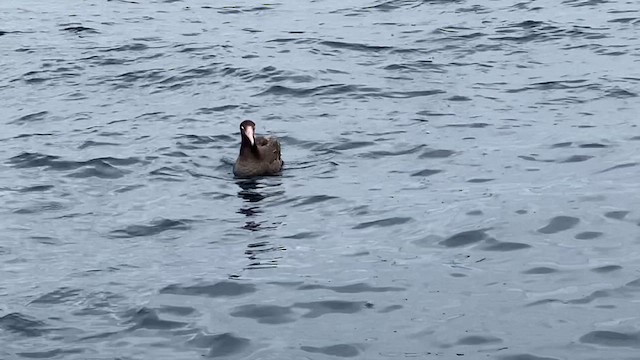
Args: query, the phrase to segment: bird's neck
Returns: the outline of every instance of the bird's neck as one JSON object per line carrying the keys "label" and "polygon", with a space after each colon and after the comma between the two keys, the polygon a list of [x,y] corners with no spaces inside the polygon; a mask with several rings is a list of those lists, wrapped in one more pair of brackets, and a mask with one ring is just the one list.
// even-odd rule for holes
{"label": "bird's neck", "polygon": [[254,156],[259,157],[259,153],[257,145],[254,140],[253,146],[250,140],[245,136],[242,137],[242,142],[240,150],[240,155],[247,155],[251,154]]}

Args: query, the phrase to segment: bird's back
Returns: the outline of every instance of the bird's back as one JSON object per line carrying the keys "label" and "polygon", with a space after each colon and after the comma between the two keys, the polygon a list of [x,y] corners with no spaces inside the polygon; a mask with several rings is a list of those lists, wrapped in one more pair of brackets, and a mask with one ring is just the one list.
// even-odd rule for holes
{"label": "bird's back", "polygon": [[275,138],[269,138],[259,137],[255,139],[258,155],[251,151],[240,154],[234,166],[234,175],[238,177],[251,177],[258,176],[277,175],[282,169],[284,163],[281,158],[281,149],[279,141]]}

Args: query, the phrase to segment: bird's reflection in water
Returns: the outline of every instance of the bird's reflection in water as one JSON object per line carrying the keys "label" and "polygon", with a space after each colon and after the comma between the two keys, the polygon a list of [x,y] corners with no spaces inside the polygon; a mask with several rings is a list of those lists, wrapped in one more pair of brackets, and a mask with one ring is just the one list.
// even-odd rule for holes
{"label": "bird's reflection in water", "polygon": [[259,189],[264,187],[256,180],[252,179],[250,180],[241,180],[236,182],[241,189],[238,193],[239,197],[248,202],[253,203],[259,202],[266,197],[260,193]]}
{"label": "bird's reflection in water", "polygon": [[[248,217],[253,217],[263,212],[258,203],[267,197],[264,193],[265,185],[254,179],[249,180],[243,180],[235,182],[242,189],[238,192],[238,196],[245,201],[245,202],[238,212],[247,216]],[[252,230],[258,229],[257,227],[253,225],[245,228]],[[248,221],[247,226],[254,221]]]}
{"label": "bird's reflection in water", "polygon": [[[261,201],[285,193],[281,188],[282,182],[277,178],[261,179],[238,180],[236,183],[240,188],[238,192],[238,197],[244,200],[243,204],[237,212],[246,216],[246,220],[243,228],[252,232],[263,231],[269,229],[275,229],[279,223],[274,222],[267,219],[260,219],[264,211],[260,205]],[[276,267],[281,256],[277,255],[280,251],[287,250],[283,247],[274,245],[269,241],[263,239],[269,236],[265,234],[258,237],[264,240],[253,242],[248,244],[245,253],[250,262],[246,269],[257,269],[272,268]]]}

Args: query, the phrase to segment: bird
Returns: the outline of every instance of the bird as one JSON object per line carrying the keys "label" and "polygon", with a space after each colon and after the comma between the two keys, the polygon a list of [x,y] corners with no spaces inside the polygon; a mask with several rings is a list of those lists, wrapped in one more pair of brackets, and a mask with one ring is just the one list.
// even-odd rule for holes
{"label": "bird", "polygon": [[241,142],[239,155],[234,165],[233,170],[234,176],[240,178],[249,178],[261,176],[270,176],[280,174],[284,164],[284,162],[281,157],[281,147],[279,141],[273,137],[268,138],[255,136],[255,132],[256,124],[250,120],[244,120],[240,125]]}

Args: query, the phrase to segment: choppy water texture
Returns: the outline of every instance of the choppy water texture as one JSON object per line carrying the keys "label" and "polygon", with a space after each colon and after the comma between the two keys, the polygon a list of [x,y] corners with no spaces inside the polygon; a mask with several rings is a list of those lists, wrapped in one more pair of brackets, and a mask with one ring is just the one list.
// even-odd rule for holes
{"label": "choppy water texture", "polygon": [[[499,1],[443,0],[236,2],[203,1],[12,1],[0,2],[0,124],[0,228],[0,358],[107,359],[319,359],[350,358],[373,359],[637,359],[640,346],[640,199],[640,128],[640,9],[635,1],[551,0]],[[238,123],[245,118],[257,121],[259,133],[280,136],[287,168],[282,177],[236,182],[230,171],[239,146]]]}

